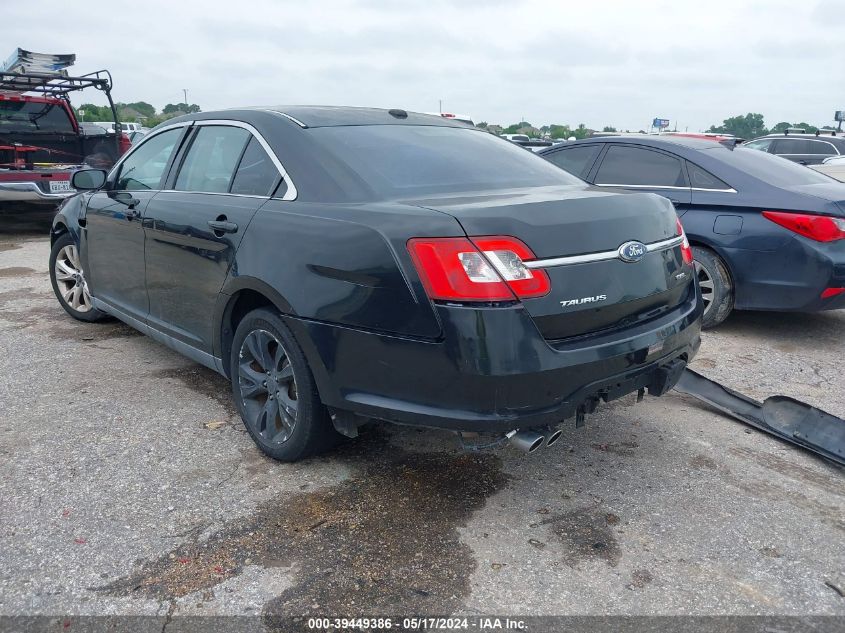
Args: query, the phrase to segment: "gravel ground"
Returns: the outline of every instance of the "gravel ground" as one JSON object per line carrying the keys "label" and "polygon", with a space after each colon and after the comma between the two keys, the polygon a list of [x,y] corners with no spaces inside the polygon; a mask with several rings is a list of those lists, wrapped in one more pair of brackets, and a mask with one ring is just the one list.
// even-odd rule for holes
{"label": "gravel ground", "polygon": [[[845,615],[845,552],[845,500],[842,469],[723,417],[690,398],[673,393],[635,405],[633,396],[602,407],[581,430],[568,423],[559,445],[528,457],[509,449],[477,455],[462,454],[451,434],[374,424],[334,454],[292,465],[275,463],[260,455],[232,410],[227,381],[117,322],[92,325],[72,321],[53,298],[47,274],[48,240],[23,234],[0,239],[0,614],[256,614],[276,612],[348,615],[360,612],[405,613]],[[736,314],[718,331],[707,333],[693,368],[754,397],[786,393],[845,417],[845,311],[812,315]]]}

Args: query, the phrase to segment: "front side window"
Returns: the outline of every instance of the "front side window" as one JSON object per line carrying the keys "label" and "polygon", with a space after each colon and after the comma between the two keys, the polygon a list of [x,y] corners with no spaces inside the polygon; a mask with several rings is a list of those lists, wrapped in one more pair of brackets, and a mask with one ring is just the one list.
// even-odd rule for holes
{"label": "front side window", "polygon": [[686,186],[681,160],[672,156],[644,148],[620,145],[612,145],[607,152],[596,177],[596,185],[631,185],[655,187],[681,187]]}
{"label": "front side window", "polygon": [[579,177],[584,177],[601,150],[601,145],[596,144],[592,145],[581,145],[563,149],[544,156],[552,163],[572,174]]}
{"label": "front side window", "polygon": [[148,139],[129,155],[120,167],[118,176],[113,189],[118,190],[156,190],[161,188],[161,182],[175,146],[182,134],[182,128],[175,128],[156,135]]}
{"label": "front side window", "polygon": [[768,151],[774,139],[761,139],[759,140],[751,141],[743,144],[742,146],[745,147],[766,152]]}
{"label": "front side window", "polygon": [[219,125],[205,125],[198,129],[180,169],[174,189],[182,191],[217,193],[225,193],[229,191],[236,167],[251,136],[247,130],[238,127]]}
{"label": "front side window", "polygon": [[267,153],[256,138],[252,137],[248,144],[235,173],[230,192],[234,194],[264,196],[270,195],[280,175],[278,170]]}

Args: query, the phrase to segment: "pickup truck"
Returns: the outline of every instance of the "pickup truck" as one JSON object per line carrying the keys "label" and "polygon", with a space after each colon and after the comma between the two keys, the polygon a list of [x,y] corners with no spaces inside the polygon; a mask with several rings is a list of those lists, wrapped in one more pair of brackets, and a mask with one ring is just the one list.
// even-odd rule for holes
{"label": "pickup truck", "polygon": [[107,70],[71,78],[64,73],[0,71],[0,211],[25,206],[36,206],[43,209],[47,205],[55,206],[63,199],[76,193],[70,183],[72,173],[83,166],[107,169],[132,145],[124,131],[116,135],[100,127],[80,124],[70,103],[68,93],[93,87],[105,93],[117,122],[117,114],[110,95],[111,77]]}

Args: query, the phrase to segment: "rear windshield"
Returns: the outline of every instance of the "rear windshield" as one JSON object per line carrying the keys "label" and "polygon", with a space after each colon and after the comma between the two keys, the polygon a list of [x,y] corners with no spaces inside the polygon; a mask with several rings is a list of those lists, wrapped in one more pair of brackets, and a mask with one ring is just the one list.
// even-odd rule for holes
{"label": "rear windshield", "polygon": [[0,100],[0,132],[49,132],[74,133],[74,129],[65,109],[59,104],[28,101],[20,101]]}
{"label": "rear windshield", "polygon": [[831,183],[831,178],[807,167],[778,156],[770,154],[751,148],[738,147],[731,151],[713,150],[718,152],[718,158],[729,165],[771,185],[782,187]]}
{"label": "rear windshield", "polygon": [[462,128],[401,125],[374,125],[315,128],[309,131],[316,141],[358,175],[380,195],[394,196],[560,185],[585,185],[582,181],[566,173],[529,151],[486,132]]}

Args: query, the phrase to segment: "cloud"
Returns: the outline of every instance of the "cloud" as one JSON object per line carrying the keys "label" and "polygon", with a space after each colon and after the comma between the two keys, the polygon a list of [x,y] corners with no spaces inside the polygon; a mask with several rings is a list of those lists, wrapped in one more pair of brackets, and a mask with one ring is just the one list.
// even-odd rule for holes
{"label": "cloud", "polygon": [[838,15],[840,0],[798,3],[789,0],[711,0],[706,5],[658,0],[636,2],[604,0],[582,3],[533,0],[391,0],[339,0],[310,3],[281,0],[210,0],[178,3],[150,0],[142,7],[127,2],[93,1],[74,9],[81,27],[40,18],[66,11],[63,1],[41,0],[37,12],[25,3],[11,3],[3,8],[4,42],[43,52],[77,52],[79,72],[108,67],[115,77],[115,98],[124,101],[146,100],[159,107],[182,100],[182,89],[206,110],[252,104],[301,103],[367,105],[435,112],[441,99],[444,109],[507,125],[524,117],[537,124],[555,122],[638,129],[656,116],[669,117],[683,128],[702,129],[729,116],[750,111],[762,112],[769,122],[798,119],[823,124],[842,106],[841,88],[835,78],[845,23]]}

